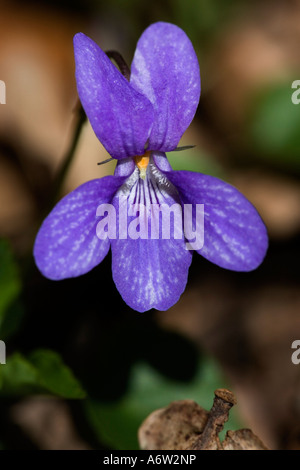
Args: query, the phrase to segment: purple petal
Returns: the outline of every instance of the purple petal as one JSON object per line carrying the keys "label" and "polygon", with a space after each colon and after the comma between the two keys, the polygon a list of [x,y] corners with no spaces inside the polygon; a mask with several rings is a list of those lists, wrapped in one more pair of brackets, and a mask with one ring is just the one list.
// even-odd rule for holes
{"label": "purple petal", "polygon": [[158,22],[148,27],[144,32],[138,42],[131,69],[131,83],[134,88],[145,95],[154,106],[154,121],[149,140],[149,150],[171,151],[176,147],[182,135],[191,122],[198,106],[200,94],[200,74],[198,61],[191,42],[184,32],[178,27],[168,23]]}
{"label": "purple petal", "polygon": [[[169,206],[180,201],[164,191],[162,187],[158,189],[155,185],[151,186],[151,181],[137,179],[127,194],[127,198],[122,197],[118,192],[113,201],[118,214],[117,220],[119,225],[121,217],[125,230],[128,235],[126,239],[122,239],[119,235],[115,240],[111,240],[112,256],[112,269],[114,282],[124,301],[132,308],[140,312],[146,311],[152,308],[159,310],[166,310],[176,303],[184,290],[187,282],[188,271],[192,258],[192,253],[186,249],[184,236],[175,239],[173,229],[175,224],[171,223],[170,239],[162,239],[161,229],[157,235],[157,239],[150,236],[150,228],[146,238],[131,239],[128,228],[137,216],[128,216],[128,223],[124,219],[124,214],[128,212],[129,203],[144,204],[150,212],[149,201],[156,203],[163,203]],[[144,226],[150,227],[149,212]],[[180,230],[183,235],[181,222]]]}
{"label": "purple petal", "polygon": [[135,169],[135,163],[133,158],[125,158],[127,159],[122,159],[118,161],[115,169],[114,174],[116,176],[127,177],[131,175]]}
{"label": "purple petal", "polygon": [[111,202],[116,191],[123,183],[125,178],[110,176],[100,179],[96,179],[85,183],[63,198],[54,208],[44,221],[38,233],[35,241],[34,252],[35,261],[39,269],[45,277],[54,280],[59,280],[84,274],[89,271],[101,262],[108,252],[110,245],[109,239],[101,240],[96,236],[96,227],[99,220],[96,216],[96,211],[99,204]]}
{"label": "purple petal", "polygon": [[165,173],[168,179],[176,186],[183,204],[204,204],[204,247],[196,251],[210,261],[224,268],[236,271],[250,271],[257,268],[263,262],[268,246],[268,237],[266,228],[260,216],[254,207],[237,189],[217,178],[211,176],[185,171],[170,171]]}
{"label": "purple petal", "polygon": [[155,165],[163,172],[172,171],[172,168],[170,163],[165,153],[161,152],[152,152],[152,157]]}
{"label": "purple petal", "polygon": [[153,121],[153,108],[148,99],[133,88],[112,63],[106,55],[96,43],[82,33],[77,33],[74,38],[74,47],[76,70],[76,78],[79,97],[89,120],[97,136],[111,156],[117,159],[144,154],[147,140],[149,136]]}
{"label": "purple petal", "polygon": [[168,309],[178,301],[185,288],[187,281],[188,270],[192,259],[191,252],[185,250],[184,243],[177,240],[111,240],[112,252],[112,262],[113,278],[117,288],[125,302],[133,309],[142,312],[149,310],[153,308],[164,311]]}

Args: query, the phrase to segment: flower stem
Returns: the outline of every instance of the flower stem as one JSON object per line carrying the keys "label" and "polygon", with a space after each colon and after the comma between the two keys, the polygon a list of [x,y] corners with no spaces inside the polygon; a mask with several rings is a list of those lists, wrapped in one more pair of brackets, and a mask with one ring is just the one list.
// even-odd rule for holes
{"label": "flower stem", "polygon": [[114,60],[123,76],[129,81],[130,79],[130,69],[126,62],[122,56],[119,52],[112,50],[110,50],[105,52],[106,54],[109,58]]}
{"label": "flower stem", "polygon": [[86,115],[80,103],[79,106],[76,118],[77,120],[72,141],[69,149],[58,172],[56,179],[54,183],[53,191],[50,203],[52,207],[55,202],[56,202],[59,196],[60,191],[66,175],[74,156],[75,152],[79,139],[83,125],[86,121]]}

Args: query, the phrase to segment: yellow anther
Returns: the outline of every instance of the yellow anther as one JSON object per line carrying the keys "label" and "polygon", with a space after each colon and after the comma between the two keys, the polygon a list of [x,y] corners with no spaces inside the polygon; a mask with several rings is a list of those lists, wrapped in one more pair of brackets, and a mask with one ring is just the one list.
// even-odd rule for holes
{"label": "yellow anther", "polygon": [[140,172],[140,177],[144,180],[146,176],[146,170],[149,163],[150,157],[150,151],[147,151],[144,155],[135,157],[135,162]]}

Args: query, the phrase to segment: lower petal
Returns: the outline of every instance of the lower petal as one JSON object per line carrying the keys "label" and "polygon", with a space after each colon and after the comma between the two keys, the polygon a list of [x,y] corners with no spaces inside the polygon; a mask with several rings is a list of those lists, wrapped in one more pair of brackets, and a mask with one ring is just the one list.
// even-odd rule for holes
{"label": "lower petal", "polygon": [[112,256],[112,269],[114,282],[124,301],[133,309],[143,312],[154,308],[158,310],[167,310],[178,301],[185,288],[187,281],[188,271],[192,258],[191,252],[185,249],[184,240],[140,239],[134,240],[128,239],[126,240],[111,240]]}
{"label": "lower petal", "polygon": [[[192,258],[192,253],[186,249],[186,241],[183,234],[181,217],[173,219],[166,217],[170,222],[169,229],[163,233],[162,214],[157,212],[158,207],[178,207],[181,216],[181,207],[176,190],[166,180],[162,174],[158,175],[156,170],[150,162],[145,180],[139,178],[137,169],[126,182],[125,186],[118,191],[113,201],[116,210],[118,230],[123,235],[111,240],[112,256],[112,271],[115,284],[125,302],[132,308],[141,312],[154,308],[158,310],[166,310],[176,303],[183,292],[187,282],[188,271]],[[131,232],[131,225],[140,220],[139,230]],[[134,216],[131,211],[134,207],[138,208]],[[151,231],[155,228],[156,235]],[[124,214],[128,215],[124,219]]]}
{"label": "lower petal", "polygon": [[[194,210],[196,204],[204,204],[204,246],[196,252],[220,267],[236,271],[250,271],[255,269],[263,262],[268,246],[268,237],[266,228],[260,216],[254,206],[234,187],[217,178],[207,175],[185,171],[164,171],[165,176],[177,187],[182,204],[192,204]],[[195,209],[192,213],[195,217]]]}
{"label": "lower petal", "polygon": [[101,262],[106,255],[110,247],[110,242],[108,238],[104,240],[99,239],[96,234],[96,228],[99,220],[96,216],[97,206],[102,203],[109,203],[125,178],[112,176],[108,176],[101,179],[96,179],[85,183],[63,198],[54,208],[44,221],[36,237],[34,248],[34,257],[37,266],[44,276],[53,280],[60,280],[85,274]]}

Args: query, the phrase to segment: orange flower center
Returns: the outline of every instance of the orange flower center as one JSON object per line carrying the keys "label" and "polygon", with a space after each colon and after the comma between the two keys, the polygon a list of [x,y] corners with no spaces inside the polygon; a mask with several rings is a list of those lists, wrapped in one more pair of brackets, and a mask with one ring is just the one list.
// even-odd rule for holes
{"label": "orange flower center", "polygon": [[150,157],[150,151],[146,151],[144,155],[135,157],[135,162],[140,172],[140,177],[144,180],[146,176],[146,170],[149,163]]}

